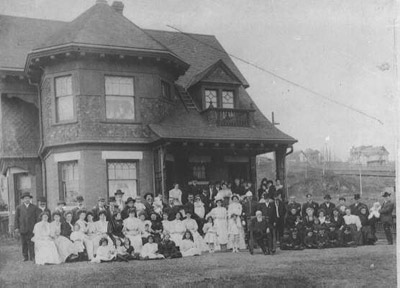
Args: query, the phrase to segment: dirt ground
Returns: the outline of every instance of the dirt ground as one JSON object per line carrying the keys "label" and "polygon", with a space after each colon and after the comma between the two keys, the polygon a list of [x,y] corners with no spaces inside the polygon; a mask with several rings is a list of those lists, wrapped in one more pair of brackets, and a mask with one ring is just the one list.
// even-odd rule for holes
{"label": "dirt ground", "polygon": [[342,288],[351,287],[396,287],[396,266],[395,245],[389,246],[382,239],[376,246],[366,246],[354,248],[341,248],[318,250],[290,251],[279,251],[273,256],[264,256],[259,250],[252,256],[246,251],[236,254],[230,252],[225,253],[205,254],[201,256],[179,259],[144,261],[132,261],[128,263],[111,263],[93,264],[87,262],[40,266],[29,262],[22,262],[20,247],[17,242],[2,239],[0,243],[0,287],[155,287],[256,287],[338,287]]}

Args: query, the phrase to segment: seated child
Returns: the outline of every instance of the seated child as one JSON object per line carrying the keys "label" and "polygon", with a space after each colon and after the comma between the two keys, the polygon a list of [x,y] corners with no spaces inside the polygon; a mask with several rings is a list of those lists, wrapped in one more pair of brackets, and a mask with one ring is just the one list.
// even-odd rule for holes
{"label": "seated child", "polygon": [[295,231],[294,229],[291,236],[293,247],[292,251],[293,250],[303,250],[304,248],[298,232],[296,228]]}
{"label": "seated child", "polygon": [[171,239],[170,241],[170,237],[169,233],[165,232],[164,234],[164,238],[162,240],[159,245],[159,253],[163,255],[164,255],[164,257],[168,259],[177,258],[181,258],[182,256],[181,251],[180,253],[179,249]]}
{"label": "seated child", "polygon": [[303,242],[305,247],[305,248],[309,249],[313,249],[318,248],[318,246],[312,229],[306,229],[306,235]]}
{"label": "seated child", "polygon": [[204,223],[203,229],[204,235],[205,233],[204,239],[207,244],[209,248],[209,253],[214,253],[215,245],[217,238],[217,232],[215,227],[214,226],[214,221],[212,217],[210,215],[207,219],[207,223],[205,225]]}
{"label": "seated child", "polygon": [[316,241],[318,250],[319,249],[327,248],[328,246],[328,241],[327,234],[325,232],[326,230],[322,228],[323,229],[319,229],[316,235]]}
{"label": "seated child", "polygon": [[342,241],[342,246],[345,247],[356,247],[357,245],[356,241],[354,241],[353,236],[353,234],[350,227],[347,225],[345,225],[343,230]]}
{"label": "seated child", "polygon": [[336,229],[336,225],[332,223],[331,223],[329,227],[329,232],[327,233],[328,247],[331,248],[340,247],[340,243],[339,234],[337,230]]}
{"label": "seated child", "polygon": [[113,247],[108,245],[108,239],[106,238],[101,238],[99,242],[99,247],[97,250],[96,258],[95,256],[91,261],[93,263],[97,263],[110,262],[115,260],[116,256],[116,251]]}
{"label": "seated child", "polygon": [[158,244],[154,242],[154,237],[151,235],[149,235],[147,239],[147,243],[143,245],[140,255],[140,258],[144,260],[155,259],[164,259],[165,257],[161,254],[158,253]]}
{"label": "seated child", "polygon": [[303,250],[304,248],[301,241],[299,236],[297,230],[293,230],[290,235],[289,232],[285,232],[283,239],[281,242],[280,247],[281,250]]}
{"label": "seated child", "polygon": [[70,239],[73,243],[75,249],[73,250],[78,252],[78,258],[74,260],[76,261],[87,261],[88,259],[84,243],[86,239],[86,235],[84,233],[81,229],[80,225],[77,222],[74,226],[74,231],[70,234]]}
{"label": "seated child", "polygon": [[183,257],[196,256],[197,256],[201,255],[201,251],[197,248],[194,242],[193,237],[190,231],[187,230],[184,234],[181,242],[180,249]]}

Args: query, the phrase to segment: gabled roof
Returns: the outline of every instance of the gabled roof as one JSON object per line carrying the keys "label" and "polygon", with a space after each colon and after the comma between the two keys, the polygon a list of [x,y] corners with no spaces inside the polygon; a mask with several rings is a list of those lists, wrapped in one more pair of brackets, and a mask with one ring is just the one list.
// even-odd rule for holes
{"label": "gabled roof", "polygon": [[225,61],[221,59],[216,62],[208,67],[204,70],[193,77],[187,86],[192,86],[196,84],[201,81],[221,83],[243,84],[241,81],[231,70],[224,62]]}
{"label": "gabled roof", "polygon": [[195,110],[186,110],[182,103],[179,104],[171,115],[158,124],[150,124],[150,127],[155,134],[164,139],[177,140],[191,139],[206,140],[235,141],[257,141],[279,143],[290,145],[298,141],[277,129],[270,121],[269,122],[255,105],[247,93],[244,88],[239,88],[239,97],[240,107],[249,107],[251,103],[255,110],[254,115],[254,127],[227,127],[211,126],[205,117]]}
{"label": "gabled roof", "polygon": [[67,44],[84,44],[89,45],[132,48],[158,51],[171,52],[164,46],[139,27],[130,21],[107,4],[101,2],[94,5],[71,22],[67,23],[50,36],[42,43],[34,48],[34,51],[40,49],[59,46]]}

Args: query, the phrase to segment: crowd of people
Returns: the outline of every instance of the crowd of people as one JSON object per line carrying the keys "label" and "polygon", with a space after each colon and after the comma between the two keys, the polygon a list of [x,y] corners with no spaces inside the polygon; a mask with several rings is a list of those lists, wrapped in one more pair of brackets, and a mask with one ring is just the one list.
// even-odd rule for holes
{"label": "crowd of people", "polygon": [[39,206],[32,205],[32,196],[28,193],[23,194],[21,198],[23,203],[16,208],[15,227],[21,238],[24,261],[33,260],[38,264],[55,264],[78,261],[102,262],[177,258],[200,255],[205,252],[212,253],[219,251],[237,253],[241,250],[249,248],[251,255],[256,244],[266,255],[275,253],[278,246],[281,250],[299,250],[316,248],[353,247],[360,245],[373,245],[377,240],[375,228],[377,221],[381,220],[389,244],[393,244],[391,228],[394,205],[389,199],[390,193],[383,193],[384,203],[376,202],[370,209],[362,203],[359,194],[354,194],[354,203],[348,206],[342,196],[336,206],[329,195],[324,195],[325,202],[320,204],[314,202],[311,194],[307,194],[307,202],[301,205],[293,195],[286,202],[282,187],[279,182],[263,179],[256,193],[251,183],[235,179],[232,185],[224,182],[211,184],[206,187],[199,187],[195,180],[185,194],[176,183],[165,198],[161,195],[145,194],[143,203],[141,197],[123,199],[124,192],[117,190],[107,203],[105,197],[100,197],[96,206],[91,209],[85,207],[83,196],[77,196],[77,206],[67,210],[64,201],[60,201],[52,213],[46,206],[46,198],[38,199]]}

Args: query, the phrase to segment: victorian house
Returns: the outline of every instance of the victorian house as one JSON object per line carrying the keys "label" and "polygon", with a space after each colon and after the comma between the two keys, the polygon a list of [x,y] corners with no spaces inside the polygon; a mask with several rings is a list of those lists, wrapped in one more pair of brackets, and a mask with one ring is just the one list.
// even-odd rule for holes
{"label": "victorian house", "polygon": [[147,192],[166,193],[174,182],[184,185],[195,179],[204,184],[222,179],[230,181],[236,177],[256,182],[256,155],[275,151],[277,178],[285,184],[285,159],[296,140],[277,129],[258,109],[246,91],[249,84],[214,36],[150,30],[139,27],[123,16],[124,3],[117,1],[110,5],[103,1],[97,0],[96,4],[71,22],[52,21],[0,15],[0,66],[1,118],[0,159],[1,171],[7,180],[9,209],[12,215],[21,193],[28,191],[34,196],[34,201],[41,196],[46,197],[51,210],[60,199],[71,205],[77,195],[83,195],[88,206],[95,204],[99,196],[109,197],[119,188],[125,193],[124,197],[142,195]]}

